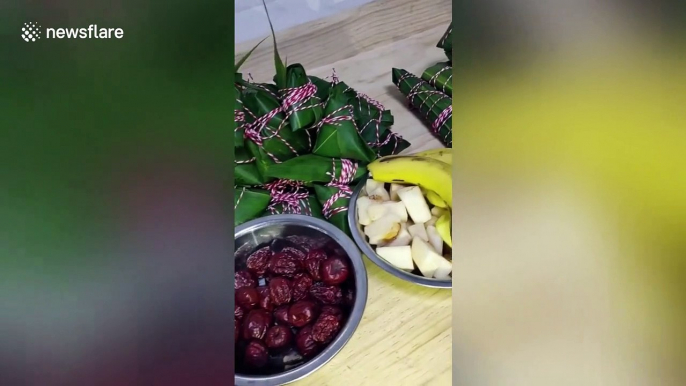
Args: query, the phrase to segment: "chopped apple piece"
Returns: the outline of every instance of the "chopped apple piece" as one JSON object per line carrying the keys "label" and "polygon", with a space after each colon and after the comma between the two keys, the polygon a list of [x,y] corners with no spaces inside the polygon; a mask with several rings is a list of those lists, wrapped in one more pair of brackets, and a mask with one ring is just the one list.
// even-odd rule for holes
{"label": "chopped apple piece", "polygon": [[397,193],[398,190],[403,188],[407,186],[399,184],[394,183],[390,183],[390,199],[394,201],[399,201],[400,199]]}
{"label": "chopped apple piece", "polygon": [[422,274],[426,277],[432,278],[438,268],[437,258],[444,259],[439,255],[424,241],[418,237],[414,237],[412,241],[411,250],[413,260]]}
{"label": "chopped apple piece", "polygon": [[392,240],[378,244],[380,246],[386,246],[390,247],[401,246],[409,246],[411,243],[412,237],[408,231],[407,223],[401,223],[401,229],[397,236]]}
{"label": "chopped apple piece", "polygon": [[376,181],[372,179],[367,179],[365,185],[365,189],[368,194],[374,191],[379,188],[384,189],[384,183],[382,182]]}
{"label": "chopped apple piece", "polygon": [[433,207],[431,210],[431,214],[436,217],[438,217],[440,218],[445,212],[447,210],[439,207]]}
{"label": "chopped apple piece", "polygon": [[403,270],[410,271],[414,270],[413,258],[412,257],[411,246],[388,246],[386,247],[378,247],[375,252],[382,258],[394,266]]}
{"label": "chopped apple piece", "polygon": [[377,220],[385,215],[388,211],[388,207],[384,205],[383,206],[384,202],[373,201],[368,207],[367,212],[368,216],[372,222]]}
{"label": "chopped apple piece", "polygon": [[364,232],[369,238],[369,243],[373,245],[378,245],[380,242],[392,240],[398,235],[401,229],[401,222],[399,218],[392,213],[388,213],[364,228]]}
{"label": "chopped apple piece", "polygon": [[371,200],[376,201],[390,201],[390,197],[389,194],[383,186],[381,187],[376,189],[368,193]]}
{"label": "chopped apple piece", "polygon": [[408,230],[410,234],[413,238],[418,237],[427,242],[430,240],[425,227],[424,224],[415,224],[408,227]]}
{"label": "chopped apple piece", "polygon": [[431,219],[432,216],[428,205],[419,187],[417,186],[410,186],[399,189],[397,192],[401,200],[405,206],[410,217],[417,224],[424,223]]}
{"label": "chopped apple piece", "polygon": [[428,240],[430,244],[433,248],[439,255],[443,255],[443,242],[442,238],[434,226],[426,226],[426,232],[428,236],[429,240]]}
{"label": "chopped apple piece", "polygon": [[404,224],[408,221],[408,214],[405,205],[401,202],[386,201],[381,204],[386,207],[389,213],[393,213],[399,217]]}
{"label": "chopped apple piece", "polygon": [[452,271],[452,262],[448,260],[441,256],[436,256],[436,260],[438,268],[436,270],[434,274],[434,278],[441,280],[449,280],[451,279],[450,275]]}
{"label": "chopped apple piece", "polygon": [[357,213],[359,225],[360,224],[364,226],[369,225],[372,221],[368,214],[368,208],[372,202],[367,196],[363,196],[358,198],[356,203],[357,207]]}
{"label": "chopped apple piece", "polygon": [[432,216],[432,218],[423,225],[428,226],[435,226],[436,222],[438,221],[438,217],[434,216]]}

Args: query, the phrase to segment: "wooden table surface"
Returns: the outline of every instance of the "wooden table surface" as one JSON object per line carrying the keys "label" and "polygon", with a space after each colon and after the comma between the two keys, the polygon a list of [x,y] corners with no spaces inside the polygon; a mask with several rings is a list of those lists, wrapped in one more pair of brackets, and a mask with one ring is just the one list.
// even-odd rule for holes
{"label": "wooden table surface", "polygon": [[[330,76],[334,68],[339,78],[357,90],[379,101],[394,114],[395,120],[393,129],[413,144],[407,152],[443,147],[418,117],[408,109],[406,100],[392,83],[390,70],[394,67],[403,68],[418,75],[435,62],[447,60],[442,50],[435,47],[451,20],[451,2],[447,0],[380,0],[340,14],[277,33],[279,53],[291,63],[302,63],[309,74],[322,77]],[[348,344],[324,367],[295,385],[329,386],[344,385],[442,386],[452,384],[452,310],[451,291],[424,288],[406,283],[384,272],[369,260],[364,259],[368,269],[369,287],[368,302],[360,325]],[[271,40],[266,40],[253,54],[240,71],[250,75],[258,82],[271,81],[274,71]],[[237,57],[248,51],[257,41],[237,45]]]}

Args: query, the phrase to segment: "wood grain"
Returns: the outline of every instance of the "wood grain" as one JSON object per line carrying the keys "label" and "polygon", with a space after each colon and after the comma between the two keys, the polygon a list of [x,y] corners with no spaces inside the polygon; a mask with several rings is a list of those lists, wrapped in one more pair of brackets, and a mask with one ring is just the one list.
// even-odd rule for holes
{"label": "wood grain", "polygon": [[[430,65],[446,59],[442,51],[435,47],[451,20],[451,2],[446,0],[380,0],[335,16],[290,29],[278,35],[278,46],[282,57],[287,57],[289,63],[302,62],[309,74],[323,77],[330,76],[334,67],[339,78],[360,92],[366,93],[391,110],[395,118],[393,129],[413,144],[407,152],[443,147],[419,118],[408,109],[406,100],[392,84],[391,69],[397,66],[419,75]],[[365,259],[369,280],[369,296],[363,319],[355,334],[339,354],[320,370],[296,384],[301,386],[376,385],[413,386],[426,385],[437,386],[450,385],[452,377],[452,312],[451,291],[423,288],[400,280],[384,272],[370,261]],[[270,82],[274,73],[272,45],[264,43],[244,65],[241,72],[251,74],[255,81]],[[237,58],[251,48],[257,41],[237,46]]]}

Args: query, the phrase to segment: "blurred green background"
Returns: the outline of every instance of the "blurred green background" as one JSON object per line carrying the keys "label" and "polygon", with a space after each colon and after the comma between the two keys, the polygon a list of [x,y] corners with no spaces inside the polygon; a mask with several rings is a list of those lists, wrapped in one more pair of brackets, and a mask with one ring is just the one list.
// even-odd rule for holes
{"label": "blurred green background", "polygon": [[[224,384],[231,373],[232,356],[228,303],[232,300],[228,260],[231,236],[231,147],[230,118],[233,47],[233,2],[208,0],[188,1],[125,1],[5,2],[0,6],[0,310],[0,359],[4,364],[0,384],[148,384]],[[19,35],[24,22],[37,22],[44,28],[79,28],[94,25],[125,30],[123,39],[45,39],[27,44]]]}

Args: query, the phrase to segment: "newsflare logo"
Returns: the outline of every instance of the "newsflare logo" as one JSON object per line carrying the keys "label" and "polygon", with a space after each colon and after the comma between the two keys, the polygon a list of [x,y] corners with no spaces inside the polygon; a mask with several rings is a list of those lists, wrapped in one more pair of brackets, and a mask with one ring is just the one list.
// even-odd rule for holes
{"label": "newsflare logo", "polygon": [[[96,25],[91,25],[86,28],[45,28],[45,39],[78,39],[112,39],[110,38],[122,39],[124,35],[123,29],[119,28],[100,28]],[[35,22],[24,23],[21,36],[24,41],[29,42],[35,42],[42,37],[42,27]]]}
{"label": "newsflare logo", "polygon": [[24,23],[24,26],[22,28],[22,38],[27,42],[34,42],[41,37],[41,33],[40,26],[34,22]]}

